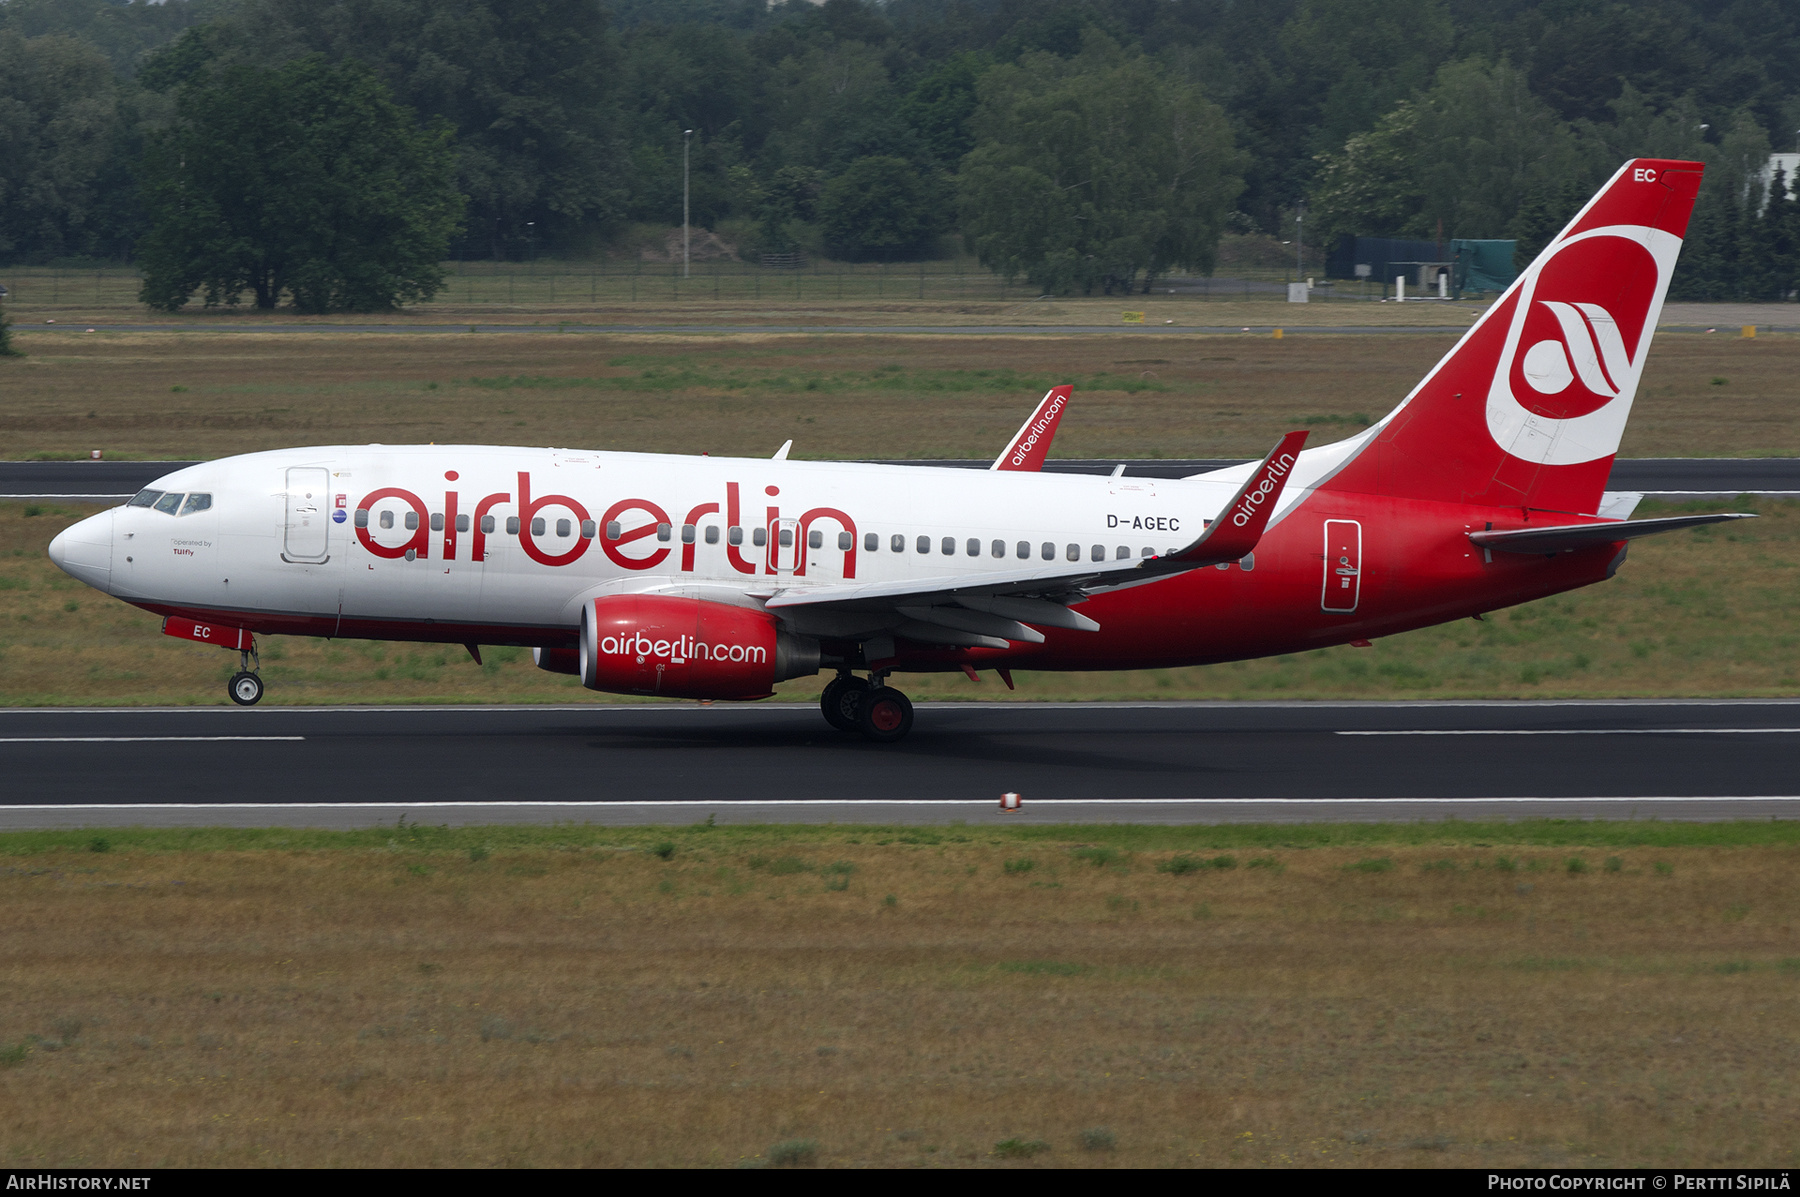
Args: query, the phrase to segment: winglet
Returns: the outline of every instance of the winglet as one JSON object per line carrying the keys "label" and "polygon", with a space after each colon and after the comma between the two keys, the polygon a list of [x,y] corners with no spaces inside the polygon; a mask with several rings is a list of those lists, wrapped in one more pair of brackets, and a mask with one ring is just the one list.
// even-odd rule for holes
{"label": "winglet", "polygon": [[1193,544],[1173,555],[1171,560],[1189,567],[1237,560],[1254,550],[1266,527],[1309,433],[1303,430],[1288,433],[1251,474],[1245,484]]}
{"label": "winglet", "polygon": [[785,443],[773,454],[772,460],[782,461],[786,460],[793,443],[791,438],[783,442]]}
{"label": "winglet", "polygon": [[1040,402],[1005,449],[990,466],[990,470],[1009,471],[1038,471],[1042,469],[1060,419],[1072,396],[1072,385],[1066,384],[1052,388]]}

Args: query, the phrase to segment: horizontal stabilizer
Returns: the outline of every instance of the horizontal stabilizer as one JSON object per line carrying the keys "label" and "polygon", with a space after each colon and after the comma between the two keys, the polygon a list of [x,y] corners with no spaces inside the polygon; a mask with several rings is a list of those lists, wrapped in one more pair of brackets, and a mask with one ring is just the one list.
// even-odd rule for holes
{"label": "horizontal stabilizer", "polygon": [[1479,547],[1516,553],[1545,554],[1562,552],[1664,532],[1747,518],[1757,518],[1752,513],[1721,513],[1711,514],[1519,529],[1470,532],[1468,539]]}

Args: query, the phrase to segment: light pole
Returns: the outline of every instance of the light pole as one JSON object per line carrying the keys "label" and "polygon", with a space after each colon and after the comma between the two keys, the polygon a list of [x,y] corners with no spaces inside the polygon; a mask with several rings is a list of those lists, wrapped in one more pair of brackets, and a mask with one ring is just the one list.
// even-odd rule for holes
{"label": "light pole", "polygon": [[1297,202],[1296,215],[1296,236],[1297,256],[1296,281],[1304,281],[1303,238],[1303,226],[1305,207],[1304,200]]}
{"label": "light pole", "polygon": [[689,277],[690,245],[689,220],[689,165],[692,129],[686,129],[684,133],[683,178],[683,277]]}

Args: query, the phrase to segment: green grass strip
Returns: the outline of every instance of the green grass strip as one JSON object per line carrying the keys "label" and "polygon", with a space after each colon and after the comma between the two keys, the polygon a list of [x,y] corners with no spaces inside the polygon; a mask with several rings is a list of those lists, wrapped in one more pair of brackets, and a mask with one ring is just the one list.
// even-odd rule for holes
{"label": "green grass strip", "polygon": [[1045,844],[1101,845],[1132,851],[1436,846],[1485,847],[1689,847],[1791,846],[1800,844],[1800,821],[1781,820],[1700,822],[1645,820],[1544,820],[1202,825],[1060,824],[1037,826],[942,825],[913,826],[782,824],[619,827],[590,824],[450,826],[400,821],[394,825],[360,829],[90,827],[0,833],[0,857],[79,851],[216,852],[262,851],[399,850],[439,851],[612,848],[659,850],[672,842],[676,851],[702,846],[717,850],[851,843],[899,846]]}

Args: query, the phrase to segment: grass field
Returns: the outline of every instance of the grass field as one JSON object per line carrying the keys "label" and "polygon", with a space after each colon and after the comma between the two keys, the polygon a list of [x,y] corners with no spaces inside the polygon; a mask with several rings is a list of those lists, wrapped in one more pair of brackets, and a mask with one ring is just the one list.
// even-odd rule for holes
{"label": "grass field", "polygon": [[1793,824],[1527,823],[1388,827],[789,829],[417,828],[361,832],[63,832],[0,835],[0,1165],[110,1167],[245,1165],[983,1165],[1792,1166],[1800,1071],[1800,952]]}
{"label": "grass field", "polygon": [[[615,335],[546,332],[513,334],[20,333],[25,359],[0,359],[0,458],[85,457],[96,447],[113,457],[191,459],[303,444],[443,442],[551,445],[666,452],[771,452],[791,436],[796,458],[992,457],[1050,384],[1074,382],[1077,396],[1054,445],[1057,457],[1171,458],[1260,455],[1290,427],[1311,427],[1320,443],[1353,433],[1394,406],[1449,347],[1450,336],[1099,336]],[[1660,338],[1649,361],[1622,450],[1624,456],[1772,456],[1800,454],[1800,336],[1770,334],[1750,341],[1685,334]]]}
{"label": "grass field", "polygon": [[[1018,691],[1009,692],[989,675],[977,686],[959,675],[907,675],[904,688],[921,699],[1247,699],[1696,696],[1787,696],[1800,690],[1800,612],[1793,599],[1800,563],[1800,502],[1742,500],[1709,506],[1762,511],[1761,519],[1638,541],[1618,576],[1609,582],[1493,615],[1379,640],[1371,649],[1340,648],[1201,668],[1089,674],[1017,672]],[[0,504],[0,702],[11,705],[224,703],[224,682],[236,668],[236,654],[162,636],[157,618],[84,586],[52,566],[44,550],[55,533],[91,509],[68,504]],[[269,703],[635,701],[586,692],[574,678],[538,671],[525,650],[488,648],[479,667],[459,647],[264,637],[262,656]],[[809,677],[777,687],[785,699],[809,699],[825,679]],[[1640,515],[1687,509],[1646,503]]]}

